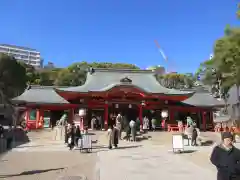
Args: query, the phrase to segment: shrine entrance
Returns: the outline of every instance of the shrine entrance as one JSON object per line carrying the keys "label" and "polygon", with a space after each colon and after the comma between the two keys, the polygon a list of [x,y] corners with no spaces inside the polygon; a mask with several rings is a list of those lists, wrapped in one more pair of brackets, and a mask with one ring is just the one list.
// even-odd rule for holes
{"label": "shrine entrance", "polygon": [[111,119],[115,117],[119,114],[120,114],[126,118],[129,122],[132,120],[136,121],[135,120],[139,117],[139,107],[135,104],[128,104],[124,103],[126,104],[120,103],[122,104],[112,104],[112,106],[109,106],[109,118]]}

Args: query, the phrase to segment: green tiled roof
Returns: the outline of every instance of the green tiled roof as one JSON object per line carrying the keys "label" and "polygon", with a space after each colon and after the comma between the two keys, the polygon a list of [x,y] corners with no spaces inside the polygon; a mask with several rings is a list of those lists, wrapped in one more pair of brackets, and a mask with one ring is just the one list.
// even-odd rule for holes
{"label": "green tiled roof", "polygon": [[39,104],[69,104],[69,102],[56,93],[53,87],[41,86],[32,86],[32,87],[26,90],[25,91],[24,93],[19,96],[12,99],[12,101],[19,102],[23,102]]}
{"label": "green tiled roof", "polygon": [[[153,71],[149,70],[144,70],[122,69],[102,69],[98,68],[100,69],[93,69],[92,72],[88,72],[87,77],[87,79],[84,85],[75,87],[62,88],[58,88],[56,89],[61,91],[80,92],[86,92],[93,91],[97,92],[110,90],[111,88],[122,85],[128,86],[132,86],[140,89],[147,93],[156,93],[168,95],[187,95],[191,96],[195,92],[189,92],[166,88],[159,84],[154,75],[156,74]],[[126,83],[120,81],[125,79],[127,79],[131,81],[130,83]]]}
{"label": "green tiled roof", "polygon": [[182,102],[189,105],[201,107],[212,107],[223,106],[225,105],[224,101],[221,101],[217,99],[210,95],[210,93],[195,93],[194,95],[187,99],[183,101]]}

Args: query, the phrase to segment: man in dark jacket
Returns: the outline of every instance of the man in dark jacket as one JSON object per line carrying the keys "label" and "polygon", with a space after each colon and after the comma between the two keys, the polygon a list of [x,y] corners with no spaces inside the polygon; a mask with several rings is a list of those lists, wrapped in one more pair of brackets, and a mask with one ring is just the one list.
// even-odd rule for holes
{"label": "man in dark jacket", "polygon": [[116,126],[117,125],[114,125],[112,131],[112,141],[115,148],[119,147],[118,146],[119,134],[118,136],[119,131]]}
{"label": "man in dark jacket", "polygon": [[240,180],[240,150],[234,147],[232,143],[233,139],[233,137],[231,133],[229,132],[224,132],[222,136],[223,138],[223,142],[219,145],[214,148],[210,159],[213,165],[215,165],[218,171],[217,176],[217,180]]}

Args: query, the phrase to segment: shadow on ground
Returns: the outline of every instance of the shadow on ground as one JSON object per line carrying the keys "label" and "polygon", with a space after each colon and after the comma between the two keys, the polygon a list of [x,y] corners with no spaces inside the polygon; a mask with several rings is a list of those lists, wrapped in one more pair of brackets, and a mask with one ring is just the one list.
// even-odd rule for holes
{"label": "shadow on ground", "polygon": [[152,138],[152,136],[147,135],[149,136],[144,135],[142,136],[138,136],[136,137],[136,141],[140,141],[139,142],[141,141],[148,140]]}
{"label": "shadow on ground", "polygon": [[201,146],[212,146],[214,143],[214,141],[210,140],[206,140],[208,141],[203,141],[201,144]]}
{"label": "shadow on ground", "polygon": [[[142,147],[142,145],[136,145],[124,146],[120,146],[116,148],[109,149],[108,146],[104,145],[96,145],[98,146],[93,146],[92,149],[95,150],[90,153],[95,153],[107,151],[118,150],[129,149]],[[76,150],[78,150],[77,148]]]}
{"label": "shadow on ground", "polygon": [[190,154],[195,152],[198,150],[182,150],[184,151],[178,150],[180,151],[174,151],[176,152],[171,151],[171,153],[176,154]]}
{"label": "shadow on ground", "polygon": [[182,154],[188,154],[196,152],[198,150],[185,150],[180,153]]}
{"label": "shadow on ground", "polygon": [[130,146],[125,146],[117,147],[116,150],[121,149],[130,149],[135,148],[142,147],[142,145],[132,145]]}
{"label": "shadow on ground", "polygon": [[56,168],[52,169],[38,170],[27,171],[21,172],[23,173],[16,174],[2,175],[0,175],[0,178],[6,178],[18,176],[31,175],[42,173],[48,172],[51,171],[56,171],[66,169],[64,168]]}

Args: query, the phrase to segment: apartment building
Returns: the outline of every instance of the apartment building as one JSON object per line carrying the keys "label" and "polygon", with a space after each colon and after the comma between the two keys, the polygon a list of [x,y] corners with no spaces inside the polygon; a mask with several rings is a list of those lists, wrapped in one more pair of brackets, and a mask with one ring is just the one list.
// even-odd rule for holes
{"label": "apartment building", "polygon": [[4,53],[11,56],[15,57],[15,59],[16,59],[30,65],[34,66],[36,68],[42,68],[43,64],[43,60],[41,59],[40,52],[35,49],[24,47],[12,45],[2,44],[0,44],[0,53]]}

